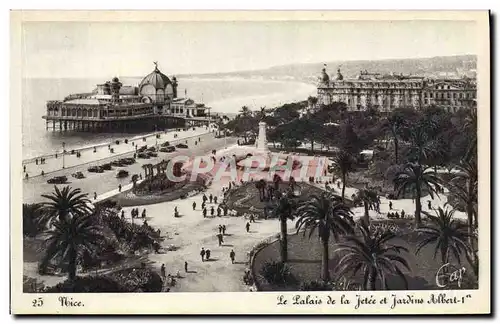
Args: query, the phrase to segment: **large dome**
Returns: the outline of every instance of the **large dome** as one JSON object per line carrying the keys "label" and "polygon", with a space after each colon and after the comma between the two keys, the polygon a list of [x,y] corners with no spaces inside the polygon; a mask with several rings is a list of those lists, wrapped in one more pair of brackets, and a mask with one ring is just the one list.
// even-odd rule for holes
{"label": "large dome", "polygon": [[160,89],[164,90],[167,86],[167,85],[172,84],[169,78],[164,74],[156,67],[155,67],[154,71],[145,77],[144,78],[139,85],[139,89],[146,85],[152,85],[156,90]]}

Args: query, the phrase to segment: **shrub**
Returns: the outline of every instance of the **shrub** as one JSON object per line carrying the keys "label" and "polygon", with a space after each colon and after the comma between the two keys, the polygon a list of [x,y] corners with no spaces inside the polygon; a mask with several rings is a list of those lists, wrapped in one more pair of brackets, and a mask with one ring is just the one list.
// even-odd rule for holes
{"label": "shrub", "polygon": [[297,283],[296,280],[292,273],[290,268],[287,264],[280,261],[279,262],[273,261],[267,261],[262,267],[259,272],[262,277],[270,284],[279,286],[283,286]]}
{"label": "shrub", "polygon": [[134,292],[158,292],[162,291],[163,285],[163,281],[160,275],[151,269],[145,268],[129,268],[114,273],[109,276],[117,282],[119,282],[121,286],[125,291]]}
{"label": "shrub", "polygon": [[330,282],[328,282],[320,280],[312,280],[314,281],[302,282],[300,285],[299,290],[304,291],[332,291],[334,287],[334,285]]}
{"label": "shrub", "polygon": [[118,292],[128,292],[128,290],[125,290],[123,286],[116,281],[108,277],[102,276],[104,277],[87,276],[89,277],[78,277],[73,281],[67,280],[56,285],[51,287],[46,288],[44,292],[51,293],[79,293],[102,292],[111,292],[109,293]]}
{"label": "shrub", "polygon": [[40,233],[44,230],[44,226],[37,221],[40,215],[40,204],[23,204],[23,236],[34,237]]}

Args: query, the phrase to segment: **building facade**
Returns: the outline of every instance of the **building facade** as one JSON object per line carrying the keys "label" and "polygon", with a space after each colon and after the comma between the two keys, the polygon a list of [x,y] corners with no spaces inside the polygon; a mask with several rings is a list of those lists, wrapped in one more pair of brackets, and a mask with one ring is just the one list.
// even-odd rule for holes
{"label": "building facade", "polygon": [[432,79],[421,77],[396,74],[383,75],[362,70],[355,78],[345,79],[339,68],[334,78],[330,78],[324,67],[318,81],[317,92],[318,100],[316,106],[327,105],[337,101],[345,103],[349,111],[359,111],[366,110],[371,107],[383,112],[388,112],[398,108],[409,107],[416,109],[431,106],[435,106],[453,112],[463,108],[475,108],[476,92],[476,83],[474,79],[465,78],[459,79]]}
{"label": "building facade", "polygon": [[[61,100],[48,101],[46,107],[46,115],[42,117],[46,120],[46,126],[48,130],[52,121],[52,129],[56,131],[57,125],[60,130],[88,130],[104,128],[109,129],[116,128],[126,130],[143,123],[155,126],[165,126],[170,121],[176,121],[175,126],[179,126],[178,118],[205,117],[209,108],[202,104],[196,104],[193,100],[186,98],[177,98],[177,81],[175,77],[169,78],[159,70],[155,62],[155,69],[141,80],[138,86],[124,86],[117,77],[102,84],[98,84],[92,92],[88,93],[72,94]],[[179,108],[182,102],[182,109]]]}

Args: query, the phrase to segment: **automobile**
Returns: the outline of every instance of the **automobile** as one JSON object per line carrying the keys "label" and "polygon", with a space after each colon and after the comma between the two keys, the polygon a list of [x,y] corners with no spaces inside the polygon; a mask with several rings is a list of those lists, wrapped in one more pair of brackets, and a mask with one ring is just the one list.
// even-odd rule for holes
{"label": "automobile", "polygon": [[90,167],[89,167],[87,171],[89,172],[98,173],[103,173],[104,171],[104,169],[100,166],[92,166]]}
{"label": "automobile", "polygon": [[111,166],[120,167],[125,165],[122,161],[118,160],[115,160],[110,162]]}
{"label": "automobile", "polygon": [[162,142],[161,146],[164,147],[170,146],[170,143],[167,141],[163,143]]}
{"label": "automobile", "polygon": [[145,146],[141,146],[141,147],[137,149],[138,154],[139,153],[143,152],[148,148],[147,145],[143,145]]}
{"label": "automobile", "polygon": [[136,156],[139,158],[145,159],[149,159],[150,157],[148,154],[144,153],[140,153]]}
{"label": "automobile", "polygon": [[47,183],[52,184],[62,184],[67,182],[67,177],[65,176],[57,176],[52,178],[51,178],[47,180]]}
{"label": "automobile", "polygon": [[151,157],[157,157],[158,155],[158,154],[154,152],[150,152],[147,154]]}
{"label": "automobile", "polygon": [[127,177],[129,176],[129,172],[125,170],[119,170],[117,173],[116,177],[118,178],[122,178]]}
{"label": "automobile", "polygon": [[175,146],[167,146],[169,147],[162,148],[162,152],[166,152],[168,153],[176,151],[176,150]]}
{"label": "automobile", "polygon": [[77,172],[72,174],[73,177],[77,179],[80,179],[85,178],[85,177],[81,171],[79,171]]}
{"label": "automobile", "polygon": [[124,165],[130,165],[135,163],[135,159],[131,158],[122,158],[124,159],[120,159],[119,162]]}
{"label": "automobile", "polygon": [[176,145],[177,148],[181,148],[185,149],[188,148],[188,145],[181,143],[180,143]]}
{"label": "automobile", "polygon": [[156,150],[156,148],[155,147],[151,147],[146,150],[150,152],[155,152]]}
{"label": "automobile", "polygon": [[101,166],[103,170],[111,170],[112,168],[112,167],[111,163],[107,163],[102,165]]}

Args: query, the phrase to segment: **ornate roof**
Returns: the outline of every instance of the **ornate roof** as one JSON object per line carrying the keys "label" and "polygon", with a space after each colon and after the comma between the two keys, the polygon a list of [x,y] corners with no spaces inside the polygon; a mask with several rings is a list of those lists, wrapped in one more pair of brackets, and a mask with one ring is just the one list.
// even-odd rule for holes
{"label": "ornate roof", "polygon": [[141,81],[139,85],[139,89],[148,84],[150,84],[154,86],[156,90],[160,89],[164,90],[168,84],[172,84],[172,83],[168,77],[159,70],[155,62],[155,67],[154,71],[149,74]]}

